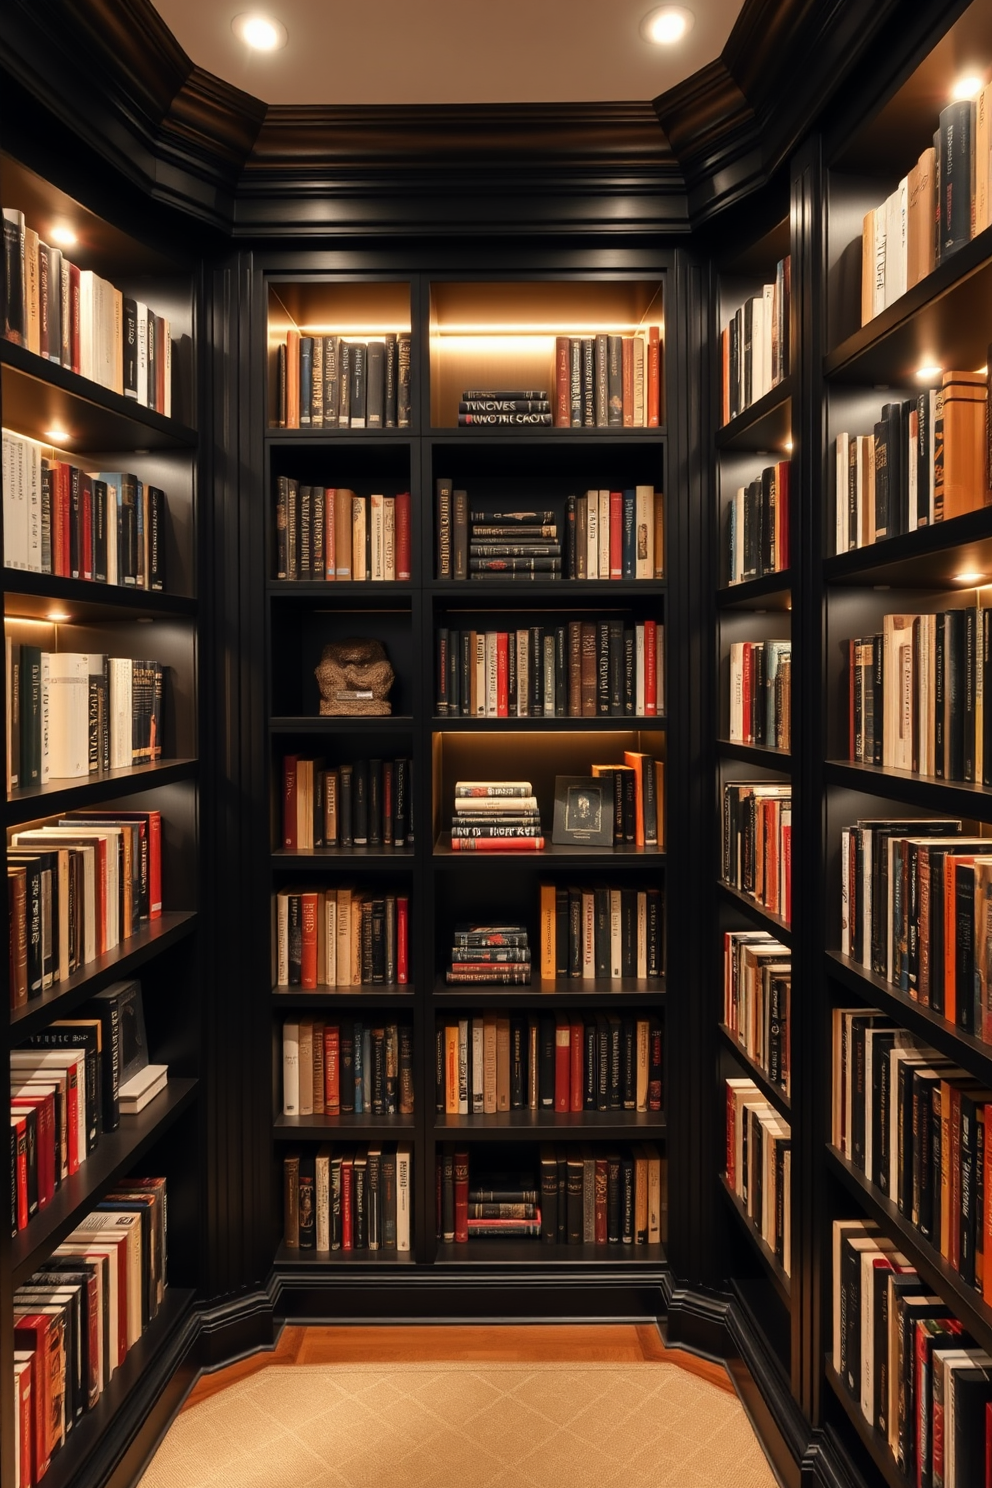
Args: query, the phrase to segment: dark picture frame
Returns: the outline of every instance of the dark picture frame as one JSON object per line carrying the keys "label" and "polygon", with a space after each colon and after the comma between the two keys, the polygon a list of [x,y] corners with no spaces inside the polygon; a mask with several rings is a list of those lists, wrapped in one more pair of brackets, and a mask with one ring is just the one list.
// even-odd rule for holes
{"label": "dark picture frame", "polygon": [[612,785],[608,779],[582,776],[556,776],[554,818],[552,842],[558,845],[613,847],[613,808]]}

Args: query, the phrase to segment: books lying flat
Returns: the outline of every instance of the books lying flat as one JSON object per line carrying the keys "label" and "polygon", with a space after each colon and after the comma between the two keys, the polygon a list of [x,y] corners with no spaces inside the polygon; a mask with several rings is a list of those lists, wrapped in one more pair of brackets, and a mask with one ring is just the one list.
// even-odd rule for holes
{"label": "books lying flat", "polygon": [[168,1079],[168,1066],[149,1064],[142,1070],[119,1088],[120,1111],[122,1115],[131,1115],[139,1113],[160,1093],[165,1089]]}

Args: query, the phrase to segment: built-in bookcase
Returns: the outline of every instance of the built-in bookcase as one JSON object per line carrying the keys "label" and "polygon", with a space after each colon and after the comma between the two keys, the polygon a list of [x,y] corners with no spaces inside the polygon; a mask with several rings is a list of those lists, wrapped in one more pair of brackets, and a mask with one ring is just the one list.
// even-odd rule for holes
{"label": "built-in bookcase", "polygon": [[[437,1239],[435,1166],[445,1149],[467,1150],[471,1160],[537,1176],[540,1144],[599,1143],[598,1151],[650,1140],[666,1155],[666,1112],[539,1112],[518,1108],[492,1116],[450,1116],[436,1111],[434,1056],[436,1020],[492,1012],[526,1016],[579,1008],[664,1018],[665,977],[542,981],[538,961],[541,884],[665,886],[666,850],[568,848],[551,844],[556,774],[581,774],[634,748],[666,761],[668,716],[611,718],[439,716],[434,662],[439,628],[503,631],[575,620],[666,621],[665,581],[453,580],[436,577],[435,490],[447,478],[474,503],[552,508],[563,525],[567,496],[648,484],[670,501],[666,430],[658,428],[458,428],[458,403],[466,388],[553,389],[555,335],[632,334],[663,322],[663,274],[470,280],[389,273],[380,279],[322,269],[311,257],[304,272],[260,273],[260,291],[267,309],[267,386],[277,374],[277,349],[289,330],[373,338],[388,332],[412,332],[411,424],[403,429],[286,431],[270,427],[263,439],[268,569],[257,578],[266,593],[270,891],[290,882],[406,891],[410,898],[410,979],[407,986],[330,989],[277,988],[271,993],[272,1084],[272,1248],[288,1308],[313,1311],[316,1296],[334,1297],[343,1266],[348,1277],[431,1271],[457,1279],[564,1267],[576,1279],[611,1274],[608,1285],[656,1286],[665,1262],[664,1245],[558,1246],[521,1238],[445,1245]],[[288,1251],[283,1245],[283,1156],[306,1143],[348,1144],[413,1138],[413,1231],[410,1251]],[[282,1116],[282,1027],[287,1016],[328,1016],[410,1016],[414,1041],[415,1113],[412,1117],[336,1116],[290,1120]],[[289,582],[272,578],[275,492],[279,476],[368,495],[410,493],[411,577],[395,582]],[[328,765],[373,757],[412,759],[414,843],[403,847],[330,848],[291,854],[279,845],[283,757],[291,753],[321,756]],[[449,840],[455,781],[465,779],[530,778],[539,799],[547,846],[541,853],[454,853]],[[396,674],[386,718],[320,718],[314,670],[326,641],[357,635],[383,641]],[[494,916],[522,920],[528,927],[536,965],[530,986],[447,986],[453,924]],[[406,1305],[417,1313],[431,1304],[409,1291]],[[662,389],[669,364],[662,348]]]}
{"label": "built-in bookcase", "polygon": [[[165,668],[161,758],[153,763],[16,786],[5,797],[5,854],[11,834],[87,807],[161,812],[163,911],[131,936],[15,1009],[4,955],[5,1034],[0,1053],[0,1096],[9,1099],[9,1052],[58,1019],[70,1018],[100,990],[121,979],[140,977],[151,1060],[169,1064],[168,1087],[137,1116],[124,1116],[43,1210],[12,1238],[6,1224],[0,1254],[0,1478],[14,1481],[13,1295],[117,1180],[132,1174],[162,1174],[168,1179],[169,1237],[167,1301],[96,1406],[79,1421],[45,1477],[54,1486],[81,1480],[99,1441],[119,1431],[121,1453],[131,1438],[122,1422],[154,1363],[187,1326],[200,1276],[202,1194],[198,1134],[203,1012],[199,926],[204,891],[199,822],[200,765],[199,438],[196,430],[194,344],[200,312],[198,274],[192,261],[123,229],[15,160],[0,156],[0,200],[22,212],[43,241],[54,226],[70,229],[78,241],[65,254],[170,319],[173,344],[173,412],[168,418],[8,340],[0,340],[3,428],[41,445],[41,454],[92,471],[126,471],[166,492],[167,515],[163,528],[165,587],[152,591],[6,567],[2,571],[5,634],[12,642],[50,652],[83,652],[157,660]],[[12,706],[9,675],[5,684],[8,725]]]}

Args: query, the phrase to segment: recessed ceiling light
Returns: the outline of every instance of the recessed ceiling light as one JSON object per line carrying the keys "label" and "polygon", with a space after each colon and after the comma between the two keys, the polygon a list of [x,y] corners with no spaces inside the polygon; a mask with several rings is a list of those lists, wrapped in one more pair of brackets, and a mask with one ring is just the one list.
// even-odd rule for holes
{"label": "recessed ceiling light", "polygon": [[78,239],[76,234],[69,226],[59,225],[52,227],[49,231],[49,237],[52,244],[61,248],[71,248],[77,245]]}
{"label": "recessed ceiling light", "polygon": [[918,367],[915,374],[918,380],[926,381],[930,381],[934,380],[940,376],[942,372],[942,368],[938,365],[932,364],[925,364]]}
{"label": "recessed ceiling light", "polygon": [[973,585],[981,583],[986,577],[985,573],[975,572],[962,572],[954,575],[954,581],[966,585]]}
{"label": "recessed ceiling light", "polygon": [[246,45],[255,50],[264,51],[274,51],[287,46],[288,34],[284,25],[273,18],[256,13],[241,13],[232,20],[232,29]]}
{"label": "recessed ceiling light", "polygon": [[968,100],[976,97],[983,87],[983,79],[973,74],[965,74],[958,78],[953,85],[951,96],[954,101]]}
{"label": "recessed ceiling light", "polygon": [[793,441],[791,438],[784,441],[783,447],[785,452],[790,453],[793,451]]}
{"label": "recessed ceiling light", "polygon": [[67,622],[70,618],[67,612],[61,611],[51,611],[47,617],[50,622],[57,623]]}
{"label": "recessed ceiling light", "polygon": [[692,27],[695,19],[692,11],[681,5],[665,5],[650,12],[642,21],[640,31],[643,38],[649,42],[658,45],[672,45],[682,40]]}
{"label": "recessed ceiling light", "polygon": [[69,432],[62,429],[50,429],[45,432],[45,438],[50,441],[53,445],[64,445],[70,438]]}

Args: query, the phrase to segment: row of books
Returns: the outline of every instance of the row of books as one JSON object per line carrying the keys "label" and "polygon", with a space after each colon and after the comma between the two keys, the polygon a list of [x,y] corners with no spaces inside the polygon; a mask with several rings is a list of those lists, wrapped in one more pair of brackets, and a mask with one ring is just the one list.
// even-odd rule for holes
{"label": "row of books", "polygon": [[95,995],[74,1020],[59,1020],[10,1053],[11,1174],[11,1234],[24,1230],[35,1216],[48,1208],[59,1191],[97,1149],[103,1134],[117,1129],[122,1115],[135,1115],[139,1089],[144,1090],[143,1072],[151,1068],[155,1079],[160,1066],[150,1066],[139,982],[120,982]]}
{"label": "row of books", "polygon": [[435,1111],[450,1115],[487,1114],[523,1109],[561,1113],[662,1110],[663,1037],[661,1019],[613,1014],[504,1015],[496,1011],[466,1016],[438,1017],[435,1028]]}
{"label": "row of books", "polygon": [[409,581],[411,577],[411,524],[410,493],[359,495],[349,489],[303,484],[282,475],[276,481],[275,514],[275,579],[294,581]]}
{"label": "row of books", "polygon": [[944,371],[939,388],[926,390],[913,399],[885,404],[871,434],[838,433],[835,442],[835,545],[838,553],[856,549],[982,508],[990,502],[986,418],[988,395],[986,372]]}
{"label": "row of books", "polygon": [[787,922],[791,919],[791,785],[786,783],[736,782],[724,784],[722,800],[722,880]]}
{"label": "row of books", "polygon": [[872,1220],[834,1220],[832,1231],[832,1369],[873,1431],[881,1438],[906,1482],[938,1488],[976,1488],[987,1481],[987,1465],[992,1447],[992,1359],[976,1346],[963,1325],[920,1276],[909,1260]]}
{"label": "row of books", "polygon": [[274,897],[275,985],[313,990],[317,988],[406,985],[409,978],[409,895],[392,891],[372,893],[341,886],[329,890],[310,886],[281,888]]}
{"label": "row of books", "polygon": [[43,447],[35,441],[3,429],[2,436],[2,467],[5,567],[154,591],[165,588],[165,526],[168,508],[164,491],[127,472],[90,472],[42,453]]}
{"label": "row of books", "polygon": [[976,98],[955,100],[941,111],[932,143],[885,201],[865,215],[862,234],[862,325],[867,323],[990,225],[989,193],[992,164],[990,157],[989,111],[992,106],[992,85],[986,84]]}
{"label": "row of books", "polygon": [[791,302],[791,259],[787,256],[776,264],[774,281],[763,286],[761,294],[749,297],[731,317],[721,333],[721,425],[742,412],[780,383],[788,375],[790,363],[789,353]]}
{"label": "row of books", "polygon": [[786,460],[763,469],[759,477],[736,490],[729,500],[727,510],[727,561],[728,583],[735,584],[785,570],[789,568],[790,504],[790,483],[791,463]]}
{"label": "row of books", "polygon": [[992,900],[992,839],[964,834],[960,819],[911,819],[861,820],[841,833],[841,952],[976,1038],[992,1043],[992,993],[987,966],[988,938],[987,904]]}
{"label": "row of books", "polygon": [[324,759],[290,755],[283,757],[282,778],[282,847],[287,851],[304,852],[322,848],[377,846],[405,847],[413,844],[412,759],[402,758],[392,761],[374,758],[326,767]]}
{"label": "row of books", "polygon": [[729,661],[729,737],[732,742],[789,750],[791,739],[791,640],[769,640],[762,642],[731,642]]}
{"label": "row of books", "polygon": [[[468,782],[456,782],[454,808],[451,824],[451,846],[453,851],[543,850],[545,843],[538,802],[530,781]],[[523,980],[530,981],[529,963],[525,969],[506,967],[507,974],[516,969]],[[468,927],[467,935],[476,935],[475,927]]]}
{"label": "row of books", "polygon": [[899,613],[882,616],[882,632],[848,641],[849,757],[854,760],[946,779],[980,782],[992,771],[992,742],[986,753],[986,729],[992,726],[992,709],[987,723],[982,696],[985,662],[990,643],[990,613],[976,606],[924,614]]}
{"label": "row of books", "polygon": [[578,887],[544,882],[540,887],[540,975],[543,980],[570,978],[584,981],[629,978],[661,978],[664,968],[663,887],[601,884]]}
{"label": "row of books", "polygon": [[559,335],[555,337],[554,394],[554,423],[556,427],[659,427],[661,420],[662,341],[659,325],[651,325],[629,335],[602,333],[586,337]]}
{"label": "row of books", "polygon": [[656,1244],[664,1241],[666,1228],[666,1160],[655,1143],[643,1142],[619,1151],[592,1144],[542,1145],[539,1150],[539,1172],[504,1172],[487,1167],[484,1159],[466,1149],[445,1148],[437,1155],[435,1171],[437,1238],[444,1243],[468,1243],[471,1239],[536,1238],[557,1245]]}
{"label": "row of books", "polygon": [[992,1158],[984,1140],[992,1090],[876,1010],[863,1007],[832,1010],[832,1144],[883,1194],[968,1286],[992,1300],[992,1277],[986,1254],[992,1229]]}
{"label": "row of books", "polygon": [[436,632],[437,716],[502,717],[655,717],[664,712],[664,623],[652,620],[630,623],[617,619],[597,622],[576,620],[516,630],[456,630],[440,626]]}
{"label": "row of books", "polygon": [[51,823],[12,832],[7,852],[8,901],[11,931],[9,949],[12,1008],[20,1007],[129,938],[162,914],[161,816],[159,812],[122,812],[110,808],[76,812]]}
{"label": "row of books", "polygon": [[762,1071],[771,1084],[791,1097],[791,951],[766,931],[725,931],[724,949],[723,1023],[747,1055]]}
{"label": "row of books", "polygon": [[94,653],[50,652],[16,641],[8,634],[5,645],[7,679],[6,702],[7,765],[8,789],[43,784],[52,779],[74,779],[115,769],[149,764],[160,760],[165,670],[157,661],[110,657]]}
{"label": "row of books", "polygon": [[282,1031],[282,1111],[285,1118],[347,1113],[381,1115],[414,1114],[413,1032],[411,1023],[380,1018],[371,1023],[358,1019],[287,1018]]}
{"label": "row of books", "polygon": [[436,485],[436,577],[459,580],[496,575],[574,579],[650,580],[664,577],[664,497],[649,484],[618,490],[593,490],[566,498],[560,513],[551,507],[506,509],[471,508],[467,491],[454,489],[449,478],[438,478]]}
{"label": "row of books", "polygon": [[166,1180],[161,1177],[138,1177],[120,1181],[50,1255],[44,1265],[14,1292],[14,1383],[15,1387],[14,1488],[33,1488],[43,1480],[56,1453],[65,1448],[89,1411],[96,1407],[118,1369],[163,1306],[167,1282]]}
{"label": "row of books", "polygon": [[527,925],[517,922],[480,924],[474,923],[455,924],[452,934],[452,945],[446,979],[449,984],[472,985],[529,985],[531,978],[532,962]]}
{"label": "row of books", "polygon": [[284,1157],[284,1244],[287,1249],[325,1253],[336,1251],[410,1251],[411,1245],[413,1205],[413,1146],[409,1140],[353,1146],[304,1147]]}
{"label": "row of books", "polygon": [[128,296],[91,270],[79,270],[58,248],[44,243],[19,209],[4,207],[2,212],[4,237],[3,334],[6,339],[168,417],[172,402],[172,340],[169,320],[154,313],[147,305]]}
{"label": "row of books", "polygon": [[726,1079],[726,1181],[739,1200],[755,1229],[787,1275],[791,1275],[791,1126],[766,1099],[751,1079]]}
{"label": "row of books", "polygon": [[276,425],[281,428],[363,428],[373,429],[409,427],[411,416],[411,337],[409,332],[389,333],[380,338],[364,340],[332,334],[310,336],[290,329],[286,341],[278,346],[276,360]]}

